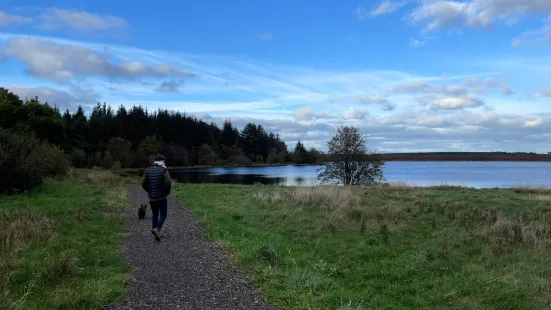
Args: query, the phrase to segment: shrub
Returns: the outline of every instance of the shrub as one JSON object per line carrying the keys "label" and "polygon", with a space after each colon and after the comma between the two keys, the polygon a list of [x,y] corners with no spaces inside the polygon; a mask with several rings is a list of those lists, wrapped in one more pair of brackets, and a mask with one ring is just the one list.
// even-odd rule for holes
{"label": "shrub", "polygon": [[66,175],[70,168],[70,162],[68,157],[59,147],[51,146],[45,143],[42,143],[40,150],[43,160],[44,168],[43,172],[43,176],[50,177],[58,177]]}
{"label": "shrub", "polygon": [[252,165],[252,161],[248,158],[243,155],[236,155],[238,156],[233,156],[229,158],[229,161],[233,164],[241,166],[248,166]]}
{"label": "shrub", "polygon": [[68,159],[59,148],[50,146],[50,145],[38,139],[31,133],[0,129],[0,176],[0,192],[12,193],[30,190],[40,185],[43,181],[43,176],[52,177],[64,175],[69,171],[69,164]]}
{"label": "shrub", "polygon": [[267,159],[267,162],[271,164],[278,164],[282,161],[280,161],[280,157],[276,154],[270,154]]}
{"label": "shrub", "polygon": [[[131,142],[127,140],[120,137],[114,137],[109,140],[107,146],[106,153],[108,152],[114,161],[119,161],[122,168],[126,168],[130,167],[133,161],[134,155],[132,151],[132,146]],[[110,165],[105,167],[110,169],[112,165]]]}
{"label": "shrub", "polygon": [[118,160],[114,162],[110,168],[112,170],[120,170],[122,166],[120,162]]}
{"label": "shrub", "polygon": [[215,165],[217,160],[218,160],[218,156],[213,149],[211,145],[203,144],[198,148],[197,153],[197,161],[199,165],[202,165],[211,166]]}
{"label": "shrub", "polygon": [[264,161],[264,159],[262,155],[258,154],[255,157],[255,162],[259,163],[263,163]]}
{"label": "shrub", "polygon": [[218,159],[216,162],[216,166],[227,166],[228,164],[228,160]]}
{"label": "shrub", "polygon": [[166,157],[168,165],[173,167],[178,166],[190,166],[190,161],[188,152],[184,147],[174,143],[167,144],[165,143],[161,143],[160,148],[160,152]]}
{"label": "shrub", "polygon": [[113,157],[109,151],[106,151],[104,156],[100,163],[100,166],[105,169],[112,169],[110,168],[114,165],[115,159],[114,161]]}
{"label": "shrub", "polygon": [[155,154],[159,152],[160,144],[159,140],[154,136],[150,136],[145,138],[140,143],[136,152],[133,165],[135,167],[142,167],[150,165],[153,161]]}
{"label": "shrub", "polygon": [[85,167],[86,163],[86,154],[83,150],[79,149],[73,149],[73,150],[71,153],[71,162],[73,166],[77,168],[81,168]]}
{"label": "shrub", "polygon": [[102,165],[103,156],[102,155],[99,151],[92,154],[89,154],[89,156],[87,156],[87,167],[97,167]]}

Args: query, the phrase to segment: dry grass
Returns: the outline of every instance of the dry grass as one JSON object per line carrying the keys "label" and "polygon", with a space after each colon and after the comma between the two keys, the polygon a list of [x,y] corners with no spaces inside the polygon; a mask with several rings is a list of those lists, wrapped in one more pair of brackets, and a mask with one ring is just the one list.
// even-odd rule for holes
{"label": "dry grass", "polygon": [[353,190],[347,187],[320,186],[318,187],[300,187],[289,190],[278,187],[267,187],[259,192],[253,194],[253,199],[258,202],[273,204],[292,203],[302,205],[314,205],[332,210],[343,210],[359,204],[360,198],[354,194]]}
{"label": "dry grass", "polygon": [[91,185],[94,185],[100,187],[109,186],[113,184],[114,183],[119,182],[121,181],[121,177],[115,174],[110,171],[100,170],[92,170],[94,171],[89,171],[86,176],[85,181]]}
{"label": "dry grass", "polygon": [[405,205],[398,202],[394,202],[390,201],[390,202],[383,204],[378,204],[371,206],[367,206],[366,210],[368,219],[367,220],[367,227],[373,227],[377,225],[384,224],[390,227],[395,227],[402,226],[408,220],[410,216],[407,211],[408,207]]}
{"label": "dry grass", "polygon": [[551,188],[541,187],[515,187],[517,188],[513,188],[513,191],[517,193],[525,193],[536,194],[547,195],[551,195]]}
{"label": "dry grass", "polygon": [[386,188],[401,189],[405,189],[413,187],[406,182],[388,182],[386,183],[382,183],[375,186],[373,187],[376,188]]}
{"label": "dry grass", "polygon": [[8,214],[4,214],[0,219],[0,240],[0,249],[3,253],[11,248],[21,246],[19,245],[38,241],[42,241],[49,237],[54,229],[54,225],[53,221],[43,215],[32,212],[34,213]]}
{"label": "dry grass", "polygon": [[528,221],[526,222],[519,219],[515,220],[508,219],[501,214],[498,214],[489,224],[487,228],[483,230],[483,234],[488,238],[494,250],[498,250],[500,251],[511,245],[521,245],[530,246],[538,248],[551,248],[551,226],[545,223],[538,221]]}
{"label": "dry grass", "polygon": [[346,188],[342,187],[302,187],[300,188],[296,188],[292,193],[292,198],[296,203],[304,205],[313,204],[335,210],[340,209],[345,209],[349,207],[357,205],[360,201],[359,197],[355,195],[352,189],[347,187]]}
{"label": "dry grass", "polygon": [[101,208],[113,209],[122,208],[126,207],[129,200],[128,192],[121,182],[113,186],[112,186],[111,190],[105,192],[105,193],[101,198]]}
{"label": "dry grass", "polygon": [[529,199],[538,201],[547,202],[551,202],[551,195],[537,194],[532,195],[528,196]]}

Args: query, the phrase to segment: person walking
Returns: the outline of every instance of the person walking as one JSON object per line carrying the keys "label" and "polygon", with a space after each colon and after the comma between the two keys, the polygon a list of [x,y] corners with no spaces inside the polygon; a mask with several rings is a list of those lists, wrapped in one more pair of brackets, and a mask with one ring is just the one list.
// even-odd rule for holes
{"label": "person walking", "polygon": [[147,168],[142,178],[141,183],[142,188],[148,193],[152,214],[152,229],[151,231],[157,241],[160,241],[160,231],[167,217],[167,196],[171,193],[172,183],[171,178],[165,163],[166,159],[162,154],[157,154],[154,158],[153,164]]}

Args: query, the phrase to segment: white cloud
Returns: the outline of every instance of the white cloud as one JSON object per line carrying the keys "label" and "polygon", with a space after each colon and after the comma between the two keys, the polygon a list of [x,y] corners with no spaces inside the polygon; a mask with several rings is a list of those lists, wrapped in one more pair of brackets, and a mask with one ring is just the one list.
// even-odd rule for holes
{"label": "white cloud", "polygon": [[424,23],[427,29],[435,29],[447,27],[488,27],[497,21],[503,21],[510,24],[529,15],[551,15],[551,1],[543,0],[476,0],[460,1],[438,0],[428,0],[423,2],[409,15],[414,23]]}
{"label": "white cloud", "polygon": [[117,63],[110,60],[109,54],[96,51],[87,47],[58,43],[51,40],[46,40],[29,37],[14,37],[8,39],[0,52],[0,57],[16,59],[25,65],[28,74],[38,77],[63,82],[78,78],[84,78],[96,76],[105,77],[112,79],[130,80],[144,78],[161,78],[168,77],[185,78],[194,76],[192,74],[167,65],[148,66],[140,62],[127,60]]}
{"label": "white cloud", "polygon": [[47,103],[52,106],[56,106],[61,110],[69,109],[69,110],[74,111],[78,105],[83,105],[83,106],[95,104],[100,97],[98,94],[91,90],[79,88],[74,86],[69,88],[69,90],[61,90],[48,87],[33,87],[11,86],[5,86],[8,90],[18,95],[22,100],[34,98],[36,95],[43,103]]}
{"label": "white cloud", "polygon": [[176,81],[163,81],[156,89],[156,91],[163,93],[180,93],[180,88],[182,87],[183,83],[184,82]]}
{"label": "white cloud", "polygon": [[410,41],[410,46],[417,48],[420,47],[424,46],[426,43],[426,41],[417,39],[415,39]]}
{"label": "white cloud", "polygon": [[551,97],[551,87],[545,87],[547,88],[543,88],[539,91],[539,95],[543,97]]}
{"label": "white cloud", "polygon": [[303,120],[312,118],[314,115],[313,109],[310,107],[301,107],[291,113],[292,116],[297,120]]}
{"label": "white cloud", "polygon": [[[494,77],[490,77],[483,80],[476,78],[468,78],[461,80],[461,85],[450,84],[446,85],[441,83],[439,84],[430,83],[424,80],[415,80],[398,83],[392,86],[383,93],[387,96],[421,94],[438,94],[442,95],[446,98],[450,97],[457,97],[468,96],[471,92],[478,93],[486,93],[492,89],[499,89],[504,94],[509,95],[513,94],[513,92],[507,83]],[[417,100],[425,104],[428,98],[433,98],[432,96],[426,97],[418,97]]]}
{"label": "white cloud", "polygon": [[333,113],[329,111],[321,112],[315,112],[312,107],[307,106],[305,107],[301,107],[291,112],[290,115],[297,121],[302,121],[323,120],[327,122],[339,121],[346,120],[357,120],[366,119],[370,115],[368,111],[358,109],[353,106],[350,107],[340,114],[338,113]]}
{"label": "white cloud", "polygon": [[434,101],[434,108],[445,109],[458,109],[479,107],[485,104],[483,101],[471,95],[449,96],[443,95]]}
{"label": "white cloud", "polygon": [[405,1],[384,0],[381,2],[372,9],[368,9],[360,5],[356,10],[356,15],[360,20],[365,19],[370,17],[374,17],[387,14],[394,12],[398,10],[408,3]]}
{"label": "white cloud", "polygon": [[488,88],[496,88],[500,89],[503,93],[508,95],[513,93],[513,92],[507,83],[503,81],[501,81],[494,77],[491,77],[484,80],[484,85]]}
{"label": "white cloud", "polygon": [[352,119],[359,120],[367,118],[368,115],[369,117],[369,112],[356,109],[355,107],[350,107],[343,113],[343,117],[346,119]]}
{"label": "white cloud", "polygon": [[31,23],[33,19],[28,17],[12,14],[8,13],[4,11],[0,11],[0,27],[4,27],[13,24],[18,24]]}
{"label": "white cloud", "polygon": [[472,91],[478,93],[485,93],[492,89],[499,89],[503,94],[507,95],[511,95],[514,93],[511,88],[507,82],[501,79],[494,77],[489,77],[484,80],[477,78],[470,78],[462,80],[462,84],[469,88]]}
{"label": "white cloud", "polygon": [[381,97],[360,96],[356,98],[359,103],[366,104],[377,104],[381,105],[384,111],[392,111],[396,108],[395,104],[394,104],[387,99],[389,98]]}
{"label": "white cloud", "polygon": [[272,39],[272,35],[270,34],[263,34],[260,36],[260,40],[270,40]]}
{"label": "white cloud", "polygon": [[547,21],[544,26],[539,29],[530,31],[526,31],[512,41],[512,46],[517,48],[523,46],[530,46],[528,45],[536,46],[542,43],[547,44],[551,43],[551,16]]}
{"label": "white cloud", "polygon": [[85,11],[69,10],[54,8],[47,8],[39,17],[41,22],[39,26],[41,29],[50,30],[57,30],[61,28],[68,28],[83,32],[98,31],[111,31],[125,28],[129,25],[123,18],[115,16],[98,14]]}
{"label": "white cloud", "polygon": [[403,83],[396,84],[390,88],[387,92],[388,94],[413,93],[418,93],[426,91],[430,89],[431,89],[431,85],[426,81],[422,80],[410,80],[412,81],[401,82]]}

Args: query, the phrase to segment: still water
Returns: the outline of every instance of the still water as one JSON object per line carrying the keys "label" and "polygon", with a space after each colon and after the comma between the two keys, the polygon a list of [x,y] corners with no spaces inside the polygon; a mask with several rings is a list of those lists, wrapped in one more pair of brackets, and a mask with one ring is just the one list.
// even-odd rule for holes
{"label": "still water", "polygon": [[[413,185],[421,186],[438,185],[456,185],[480,188],[501,188],[522,186],[545,187],[551,187],[551,162],[396,162],[385,163],[384,174],[387,182],[403,182]],[[278,184],[286,186],[310,186],[318,184],[316,178],[318,166],[292,166],[285,166],[212,168],[172,170],[170,175],[180,183],[224,183],[247,184],[261,183],[266,184]]]}

